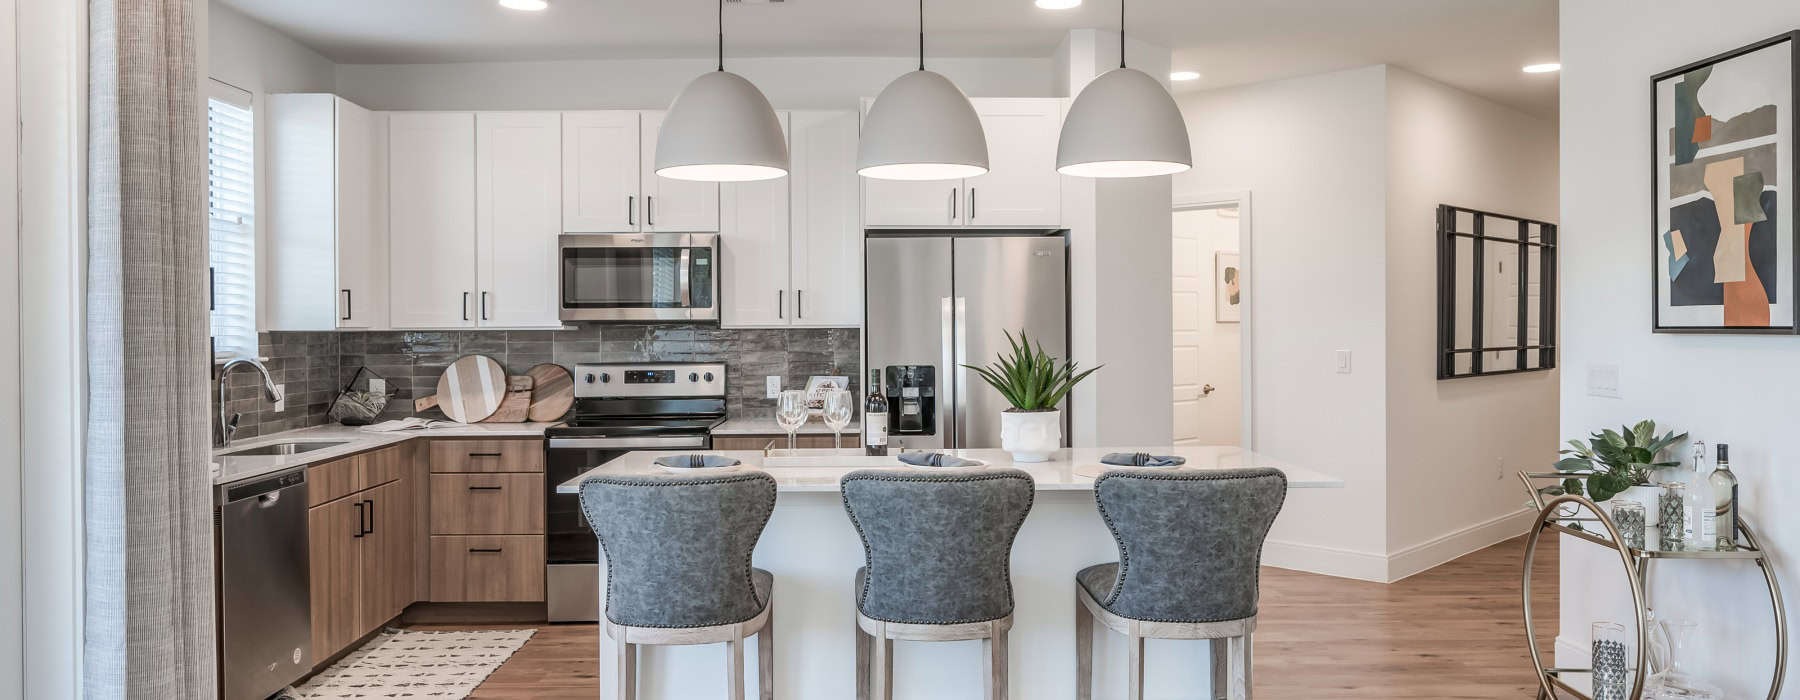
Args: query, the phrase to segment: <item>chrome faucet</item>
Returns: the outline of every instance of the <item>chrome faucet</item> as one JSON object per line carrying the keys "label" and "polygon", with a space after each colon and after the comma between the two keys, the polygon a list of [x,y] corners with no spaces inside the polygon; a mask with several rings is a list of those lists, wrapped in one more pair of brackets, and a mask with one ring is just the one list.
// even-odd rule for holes
{"label": "chrome faucet", "polygon": [[218,370],[217,375],[220,430],[218,447],[229,447],[233,436],[238,429],[237,425],[241,417],[241,413],[228,413],[227,377],[232,370],[241,365],[247,365],[256,369],[261,375],[264,385],[264,392],[269,401],[274,402],[280,401],[282,397],[266,367],[260,362],[252,358],[237,358],[227,362]]}

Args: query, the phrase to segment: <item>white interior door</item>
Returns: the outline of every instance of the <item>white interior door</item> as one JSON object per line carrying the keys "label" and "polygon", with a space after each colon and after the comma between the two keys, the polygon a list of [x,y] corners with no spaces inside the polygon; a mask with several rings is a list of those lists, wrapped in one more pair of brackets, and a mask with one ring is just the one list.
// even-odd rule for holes
{"label": "white interior door", "polygon": [[1061,177],[1056,170],[1056,154],[1061,125],[1062,101],[1055,99],[979,99],[973,101],[985,133],[989,150],[990,172],[966,180],[963,206],[965,224],[974,227],[1061,227]]}
{"label": "white interior door", "polygon": [[390,321],[395,328],[455,328],[475,326],[473,307],[476,293],[475,122],[473,113],[419,113],[393,113],[390,118]]}
{"label": "white interior door", "polygon": [[645,111],[640,116],[642,133],[640,152],[644,197],[640,220],[644,223],[643,230],[663,232],[714,232],[720,230],[719,206],[720,186],[716,183],[678,180],[660,177],[655,174],[655,149],[665,111]]}
{"label": "white interior door", "polygon": [[1241,445],[1242,400],[1240,342],[1240,323],[1219,322],[1214,301],[1220,290],[1216,263],[1220,253],[1236,254],[1239,243],[1239,223],[1236,205],[1222,208],[1176,211],[1174,217],[1171,263],[1173,306],[1173,408],[1174,442],[1179,445]]}
{"label": "white interior door", "polygon": [[558,291],[558,239],[561,217],[561,116],[553,112],[520,112],[516,113],[484,113],[477,116],[477,237],[479,254],[479,325],[499,327],[560,326]]}
{"label": "white interior door", "polygon": [[614,233],[639,231],[642,219],[638,212],[643,203],[640,190],[640,117],[637,111],[564,112],[562,116],[563,140],[563,204],[562,231],[570,233]]}
{"label": "white interior door", "polygon": [[863,310],[863,234],[860,217],[859,176],[854,172],[860,125],[855,111],[796,111],[791,114],[790,139],[793,169],[790,181],[792,208],[792,285],[795,296],[795,325],[845,327],[861,325]]}

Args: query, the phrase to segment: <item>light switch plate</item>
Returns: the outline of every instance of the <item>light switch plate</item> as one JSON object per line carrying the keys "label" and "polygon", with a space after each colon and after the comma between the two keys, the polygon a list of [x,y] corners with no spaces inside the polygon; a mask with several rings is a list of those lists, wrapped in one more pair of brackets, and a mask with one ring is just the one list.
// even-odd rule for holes
{"label": "light switch plate", "polygon": [[1352,355],[1350,350],[1346,349],[1336,350],[1335,356],[1336,362],[1336,372],[1342,374],[1350,374],[1352,371]]}
{"label": "light switch plate", "polygon": [[285,411],[285,403],[286,397],[285,384],[279,384],[275,386],[277,396],[273,406],[273,411],[278,413]]}
{"label": "light switch plate", "polygon": [[779,398],[782,387],[782,376],[766,376],[766,398]]}
{"label": "light switch plate", "polygon": [[1622,398],[1620,370],[1619,365],[1609,364],[1594,364],[1587,367],[1587,394],[1594,397],[1609,398],[1617,399]]}

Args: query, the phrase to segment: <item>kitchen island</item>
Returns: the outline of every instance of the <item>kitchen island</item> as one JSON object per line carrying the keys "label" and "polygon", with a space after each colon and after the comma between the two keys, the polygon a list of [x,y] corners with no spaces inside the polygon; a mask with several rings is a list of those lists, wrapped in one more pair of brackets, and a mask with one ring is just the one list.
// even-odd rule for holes
{"label": "kitchen island", "polygon": [[[1016,465],[1000,450],[951,450],[952,454],[1029,472],[1039,492],[1012,551],[1015,625],[1011,634],[1011,695],[1015,698],[1075,698],[1075,572],[1086,566],[1119,559],[1116,547],[1093,502],[1093,476],[1107,468],[1098,461],[1104,453],[1141,451],[1187,457],[1186,470],[1263,466],[1284,470],[1291,488],[1338,488],[1343,481],[1317,471],[1290,465],[1235,447],[1146,447],[1061,449],[1049,462]],[[764,467],[760,451],[715,452],[744,462],[741,468],[767,471],[778,482],[778,501],[755,552],[754,564],[775,574],[776,696],[793,700],[841,700],[854,697],[853,574],[865,562],[861,542],[844,511],[837,481],[854,467]],[[981,697],[983,665],[980,642],[897,642],[894,697],[898,700]],[[725,659],[722,644],[690,647],[646,647],[639,649],[639,699],[725,697]],[[1146,697],[1211,697],[1207,642],[1151,641],[1147,646]],[[1096,698],[1121,697],[1125,689],[1126,650],[1122,635],[1096,634]],[[558,493],[578,493],[581,480],[602,474],[665,473],[651,463],[668,452],[630,452],[557,486]],[[616,652],[612,639],[601,637],[602,699],[615,700],[610,661]],[[747,697],[756,697],[752,672]]]}

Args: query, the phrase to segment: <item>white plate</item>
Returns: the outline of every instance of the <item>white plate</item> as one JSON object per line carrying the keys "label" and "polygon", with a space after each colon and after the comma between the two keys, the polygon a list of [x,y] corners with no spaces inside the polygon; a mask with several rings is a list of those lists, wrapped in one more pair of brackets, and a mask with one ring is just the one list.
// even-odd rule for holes
{"label": "white plate", "polygon": [[904,462],[899,462],[901,465],[915,469],[924,470],[965,469],[983,468],[989,465],[986,461],[965,458],[964,459],[974,463],[957,467],[922,465],[915,465]]}
{"label": "white plate", "polygon": [[673,467],[657,464],[652,465],[665,472],[681,474],[708,474],[737,472],[743,468],[742,464],[718,467]]}

